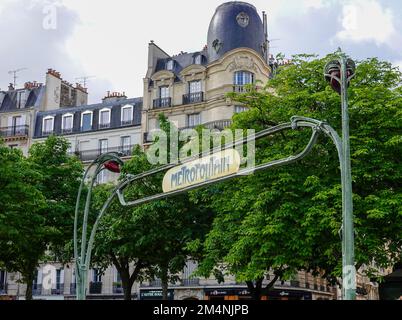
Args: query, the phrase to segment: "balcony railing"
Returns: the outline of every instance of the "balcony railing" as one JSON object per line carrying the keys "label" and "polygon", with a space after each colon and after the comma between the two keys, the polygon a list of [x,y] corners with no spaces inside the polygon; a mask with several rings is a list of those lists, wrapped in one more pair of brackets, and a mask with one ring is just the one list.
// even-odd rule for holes
{"label": "balcony railing", "polygon": [[69,134],[73,133],[73,128],[64,128],[66,129],[62,129],[62,134]]}
{"label": "balcony railing", "polygon": [[121,283],[114,283],[113,286],[113,293],[116,294],[122,294],[124,291]]}
{"label": "balcony railing", "polygon": [[192,286],[199,286],[200,282],[201,281],[197,278],[193,278],[195,279],[184,279],[181,281],[181,285],[185,287]]}
{"label": "balcony railing", "polygon": [[170,97],[168,98],[160,98],[153,100],[153,107],[157,109],[160,108],[164,108],[171,107],[171,99]]}
{"label": "balcony railing", "polygon": [[51,289],[51,295],[63,295],[64,293],[64,284],[57,284],[56,287],[57,288]]}
{"label": "balcony railing", "polygon": [[38,296],[42,295],[42,285],[40,284],[33,284],[32,291],[32,295],[34,296]]}
{"label": "balcony railing", "polygon": [[92,294],[101,294],[102,292],[102,282],[91,282],[89,288],[89,293]]}
{"label": "balcony railing", "polygon": [[122,120],[121,123],[122,126],[129,126],[134,124],[134,123],[133,119],[129,120]]}
{"label": "balcony railing", "polygon": [[[207,129],[212,130],[216,129],[221,131],[227,128],[232,124],[232,120],[217,120],[219,121],[215,121],[202,124],[196,126],[192,126],[180,128],[180,131],[182,131],[190,129],[194,129],[199,126],[205,127]],[[153,140],[150,132],[145,132],[144,135],[143,139],[144,143],[148,144],[153,142]]]}
{"label": "balcony railing", "polygon": [[23,125],[25,126],[16,126],[0,128],[0,137],[6,138],[17,137],[27,137],[29,133],[29,126],[27,125]]}
{"label": "balcony railing", "polygon": [[132,155],[132,151],[135,145],[129,145],[127,146],[123,146],[107,148],[107,150],[102,149],[104,150],[98,149],[92,150],[78,151],[70,153],[70,155],[75,155],[82,161],[90,161],[94,160],[100,156],[101,154],[109,152],[117,152],[121,153],[124,157],[128,157]]}
{"label": "balcony railing", "polygon": [[107,129],[111,127],[111,124],[109,123],[100,123],[98,127],[99,127],[100,130]]}
{"label": "balcony railing", "polygon": [[232,124],[232,120],[219,120],[215,121],[202,124],[200,124],[196,126],[191,126],[183,128],[182,128],[179,130],[193,129],[199,126],[205,127],[207,129],[212,130],[216,129],[221,130],[223,130],[230,126]]}
{"label": "balcony railing", "polygon": [[197,103],[203,102],[204,98],[204,93],[202,92],[198,92],[194,93],[190,93],[183,95],[183,105],[185,105]]}

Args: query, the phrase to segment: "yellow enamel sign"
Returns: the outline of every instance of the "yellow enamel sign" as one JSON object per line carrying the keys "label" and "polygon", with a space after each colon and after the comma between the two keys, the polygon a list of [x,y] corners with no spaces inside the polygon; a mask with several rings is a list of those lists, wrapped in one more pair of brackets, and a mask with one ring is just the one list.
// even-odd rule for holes
{"label": "yellow enamel sign", "polygon": [[169,170],[166,174],[163,180],[163,192],[165,193],[175,191],[207,181],[230,175],[236,173],[240,170],[240,164],[241,162],[239,152],[233,149],[225,150],[187,163]]}

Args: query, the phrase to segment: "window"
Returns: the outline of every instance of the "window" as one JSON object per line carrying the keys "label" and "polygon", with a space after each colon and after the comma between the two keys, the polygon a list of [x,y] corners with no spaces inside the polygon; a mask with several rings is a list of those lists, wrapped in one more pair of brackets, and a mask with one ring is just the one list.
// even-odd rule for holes
{"label": "window", "polygon": [[52,133],[53,133],[54,127],[54,117],[45,117],[43,120],[43,125],[42,132],[44,135],[48,135]]}
{"label": "window", "polygon": [[159,88],[159,92],[160,96],[161,99],[165,99],[170,97],[169,88],[168,86],[163,86]]}
{"label": "window", "polygon": [[194,114],[188,115],[188,127],[195,127],[201,124],[201,114],[197,113],[198,114]]}
{"label": "window", "polygon": [[121,115],[121,119],[122,125],[129,125],[133,123],[133,106],[129,105],[122,107]]}
{"label": "window", "polygon": [[196,55],[194,58],[194,64],[200,64],[198,65],[202,64],[202,55],[198,54],[200,55]]}
{"label": "window", "polygon": [[130,155],[131,151],[131,137],[129,136],[124,136],[126,137],[121,137],[121,152],[125,155],[127,156]]}
{"label": "window", "polygon": [[63,115],[62,120],[62,129],[63,133],[71,133],[73,128],[73,115],[71,114],[65,114],[67,115]]}
{"label": "window", "polygon": [[93,282],[97,283],[98,282],[102,282],[102,272],[101,274],[100,270],[96,269],[93,269]]}
{"label": "window", "polygon": [[88,131],[92,130],[92,120],[93,113],[90,111],[86,112],[84,112],[81,116],[81,130],[84,131]]}
{"label": "window", "polygon": [[99,148],[100,154],[103,154],[108,152],[108,140],[106,139],[101,139],[103,140],[99,140]]}
{"label": "window", "polygon": [[234,77],[234,84],[237,85],[241,86],[243,85],[252,84],[254,81],[254,74],[250,73],[252,72],[242,71],[238,71],[240,72],[235,72]]}
{"label": "window", "polygon": [[101,109],[99,113],[99,127],[100,129],[109,128],[110,126],[110,116],[111,112],[110,109]]}
{"label": "window", "polygon": [[12,127],[15,128],[19,127],[23,125],[22,117],[20,116],[14,116],[12,119]]}
{"label": "window", "polygon": [[7,275],[6,271],[2,270],[0,270],[0,294],[2,294],[6,292],[7,276]]}
{"label": "window", "polygon": [[19,109],[24,108],[26,103],[26,92],[24,89],[23,91],[19,91],[17,95],[17,102],[16,107]]}
{"label": "window", "polygon": [[168,61],[167,61],[166,65],[166,69],[172,71],[174,67],[174,60],[170,60]]}
{"label": "window", "polygon": [[235,106],[235,113],[237,114],[245,112],[249,110],[249,108],[244,106]]}
{"label": "window", "polygon": [[194,93],[198,93],[202,91],[201,86],[201,81],[192,81],[190,82],[189,83],[189,92],[190,94]]}

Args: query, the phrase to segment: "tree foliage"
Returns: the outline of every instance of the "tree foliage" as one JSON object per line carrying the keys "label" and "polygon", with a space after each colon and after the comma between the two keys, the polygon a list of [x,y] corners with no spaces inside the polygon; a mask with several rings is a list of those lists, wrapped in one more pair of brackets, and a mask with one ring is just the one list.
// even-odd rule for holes
{"label": "tree foliage", "polygon": [[[278,277],[289,278],[298,270],[311,271],[324,277],[333,282],[341,275],[341,264],[342,258],[340,232],[342,221],[342,211],[339,161],[335,147],[328,137],[322,136],[309,157],[299,163],[258,173],[214,186],[193,193],[194,201],[215,210],[218,214],[205,242],[201,244],[205,255],[201,262],[199,273],[205,275],[222,272],[236,275],[237,280],[260,283],[271,269]],[[379,268],[389,266],[400,259],[402,242],[401,177],[401,73],[389,63],[373,59],[358,62],[356,76],[350,87],[350,118],[355,223],[356,233],[356,262],[358,268],[363,265]],[[323,76],[324,65],[334,56],[329,56],[322,59],[308,55],[294,56],[293,64],[281,67],[276,76],[262,89],[250,86],[245,94],[229,94],[230,98],[248,107],[249,111],[234,116],[233,128],[252,128],[258,131],[288,121],[295,115],[308,117],[326,121],[340,133],[341,129],[340,97],[328,85]],[[282,135],[272,136],[256,143],[256,164],[285,158],[298,152],[307,145],[310,133],[305,131],[288,131]]]}
{"label": "tree foliage", "polygon": [[49,259],[54,260],[56,255],[61,255],[67,242],[70,240],[74,214],[75,196],[82,170],[81,164],[78,159],[67,156],[68,142],[63,138],[50,137],[45,143],[33,145],[28,158],[24,158],[20,151],[0,145],[0,184],[2,191],[0,199],[0,261],[9,272],[21,272],[22,282],[27,285],[26,298],[32,300],[32,285],[39,262],[43,262]]}

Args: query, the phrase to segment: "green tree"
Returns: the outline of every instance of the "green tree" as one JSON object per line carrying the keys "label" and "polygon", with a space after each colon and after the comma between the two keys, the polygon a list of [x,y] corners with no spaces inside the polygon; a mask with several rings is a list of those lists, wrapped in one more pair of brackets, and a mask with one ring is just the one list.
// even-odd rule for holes
{"label": "green tree", "polygon": [[[187,195],[183,195],[170,199],[154,201],[134,208],[122,208],[118,201],[115,201],[102,221],[95,243],[93,264],[105,268],[113,262],[121,276],[125,299],[130,299],[132,286],[135,281],[151,280],[157,277],[162,281],[163,300],[168,298],[168,284],[178,280],[177,274],[184,268],[190,253],[187,247],[188,243],[196,239],[203,239],[210,225],[211,217],[204,209],[200,210],[190,202]],[[132,185],[125,190],[125,196],[130,199],[138,199],[157,194],[162,193],[163,172],[142,179]],[[122,171],[122,177],[127,174],[137,175],[158,167],[160,165],[149,163],[146,154],[138,147],[134,149],[132,158],[124,164]],[[98,211],[109,194],[110,186],[99,186],[94,193],[94,212]],[[160,126],[169,136],[170,130],[175,130],[164,116],[160,116]],[[166,156],[170,160],[170,148],[159,150],[159,155]],[[130,264],[134,264],[134,270],[130,273]],[[167,143],[170,147],[170,139]]]}
{"label": "green tree", "polygon": [[39,263],[50,259],[54,260],[61,255],[67,242],[71,239],[75,201],[75,196],[82,170],[81,164],[78,159],[67,156],[68,142],[63,138],[49,137],[45,143],[33,145],[28,158],[24,158],[20,152],[1,146],[0,156],[2,162],[0,183],[2,188],[0,216],[0,244],[2,248],[0,258],[8,271],[21,273],[23,283],[27,285],[26,300],[32,299],[32,286]]}
{"label": "green tree", "polygon": [[[334,145],[328,138],[322,136],[310,156],[301,162],[286,167],[265,171],[227,183],[221,184],[193,193],[194,200],[215,210],[218,214],[203,246],[205,256],[199,268],[199,273],[207,275],[214,271],[234,274],[240,281],[246,281],[255,298],[261,295],[261,284],[269,271],[273,271],[276,276],[266,289],[273,285],[277,278],[290,278],[298,270],[310,271],[335,283],[341,272],[341,242],[339,236],[341,225],[341,194],[339,162]],[[356,266],[386,267],[400,260],[402,240],[401,177],[401,73],[389,63],[373,59],[358,62],[356,74],[350,88],[351,143],[356,237]],[[293,56],[293,64],[280,67],[276,76],[261,90],[252,86],[243,94],[229,94],[232,99],[248,107],[250,111],[234,116],[234,128],[252,128],[258,131],[285,122],[295,115],[304,116],[326,121],[341,133],[340,97],[326,84],[323,75],[323,67],[333,55],[320,59],[310,55]],[[256,142],[256,163],[264,163],[276,159],[283,159],[301,150],[307,143],[310,134],[306,131],[291,131]],[[375,271],[373,267],[366,270],[371,277]]]}

